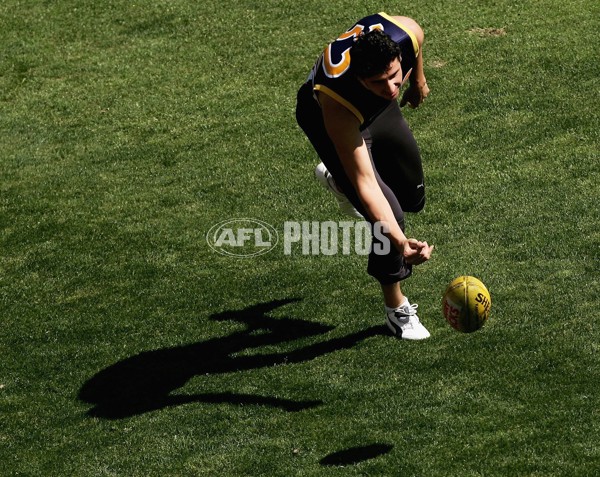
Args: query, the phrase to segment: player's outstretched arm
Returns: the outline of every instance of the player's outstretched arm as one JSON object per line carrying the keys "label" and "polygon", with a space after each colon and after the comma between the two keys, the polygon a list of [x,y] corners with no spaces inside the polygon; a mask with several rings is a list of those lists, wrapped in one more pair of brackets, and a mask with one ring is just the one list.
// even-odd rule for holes
{"label": "player's outstretched arm", "polygon": [[378,222],[382,224],[387,235],[395,248],[402,252],[407,262],[415,265],[425,262],[430,258],[433,248],[425,242],[406,238],[395,218],[392,210],[377,181],[366,146],[359,131],[359,121],[350,111],[333,99],[322,93],[318,95],[322,108],[325,125],[329,136],[333,142],[346,172],[367,212],[373,223]]}

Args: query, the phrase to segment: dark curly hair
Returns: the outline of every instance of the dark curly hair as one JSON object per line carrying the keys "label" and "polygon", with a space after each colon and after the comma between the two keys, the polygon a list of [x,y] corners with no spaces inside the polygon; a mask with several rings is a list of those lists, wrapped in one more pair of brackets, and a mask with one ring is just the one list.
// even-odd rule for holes
{"label": "dark curly hair", "polygon": [[387,70],[391,62],[397,59],[401,59],[401,49],[399,45],[392,40],[390,36],[378,29],[358,36],[350,52],[351,60],[351,68],[355,75],[362,79],[381,74]]}

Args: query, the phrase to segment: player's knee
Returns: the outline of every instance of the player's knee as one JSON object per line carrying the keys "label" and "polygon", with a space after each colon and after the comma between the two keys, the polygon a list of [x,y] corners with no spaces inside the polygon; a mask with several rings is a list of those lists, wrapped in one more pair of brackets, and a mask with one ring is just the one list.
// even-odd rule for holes
{"label": "player's knee", "polygon": [[407,212],[413,213],[417,213],[423,210],[425,206],[425,198],[424,196],[417,202],[413,202],[413,203],[408,205],[404,204],[403,207],[404,211]]}
{"label": "player's knee", "polygon": [[425,203],[426,201],[424,196],[420,202],[419,202],[415,208],[414,212],[419,212],[423,210],[425,206]]}

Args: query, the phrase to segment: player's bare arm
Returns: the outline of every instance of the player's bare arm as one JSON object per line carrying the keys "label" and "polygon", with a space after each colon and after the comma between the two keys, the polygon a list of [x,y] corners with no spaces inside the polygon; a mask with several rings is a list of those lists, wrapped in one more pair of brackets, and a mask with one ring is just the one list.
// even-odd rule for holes
{"label": "player's bare arm", "polygon": [[397,249],[402,251],[407,262],[417,264],[424,262],[430,258],[433,247],[414,239],[408,240],[400,228],[394,217],[392,210],[377,182],[366,146],[359,130],[359,121],[348,109],[333,99],[324,94],[319,94],[326,130],[333,142],[347,175],[355,188],[370,218],[375,222],[380,222],[387,229],[390,240]]}
{"label": "player's bare arm", "polygon": [[401,107],[407,104],[413,108],[418,107],[428,95],[430,91],[424,74],[423,59],[424,32],[418,23],[414,20],[408,17],[400,16],[394,16],[393,18],[402,25],[411,30],[415,36],[419,47],[419,54],[416,59],[416,64],[409,78],[410,82],[409,86],[404,93],[400,105]]}

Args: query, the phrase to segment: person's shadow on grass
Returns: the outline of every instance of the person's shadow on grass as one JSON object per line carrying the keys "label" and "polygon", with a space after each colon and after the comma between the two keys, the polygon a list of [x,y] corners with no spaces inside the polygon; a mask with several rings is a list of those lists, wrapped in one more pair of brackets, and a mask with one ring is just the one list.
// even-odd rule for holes
{"label": "person's shadow on grass", "polygon": [[237,321],[246,325],[245,329],[225,337],[216,338],[189,345],[144,352],[116,363],[101,371],[88,380],[80,389],[79,399],[94,406],[86,413],[90,416],[111,419],[124,418],[171,406],[195,402],[268,405],[290,411],[298,411],[320,405],[322,401],[298,401],[258,395],[226,392],[185,395],[173,393],[194,376],[227,373],[255,369],[269,366],[304,362],[337,350],[350,348],[360,341],[373,336],[385,334],[385,326],[374,326],[346,336],[316,343],[285,352],[236,356],[241,351],[289,342],[308,337],[325,334],[335,327],[295,318],[272,318],[266,315],[274,309],[299,300],[287,299],[258,304],[239,311],[229,311],[213,315],[209,319],[217,321]]}

